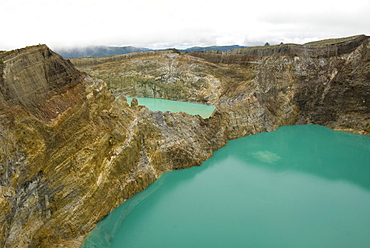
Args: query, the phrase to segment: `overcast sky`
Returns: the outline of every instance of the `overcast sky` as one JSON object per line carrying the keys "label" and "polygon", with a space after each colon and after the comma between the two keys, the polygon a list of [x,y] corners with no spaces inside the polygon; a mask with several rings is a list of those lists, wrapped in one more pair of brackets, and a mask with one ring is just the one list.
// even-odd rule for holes
{"label": "overcast sky", "polygon": [[370,0],[336,0],[319,0],[302,1],[284,0],[229,0],[225,1],[205,0],[0,0],[1,25],[0,34],[0,50],[8,50],[41,43],[53,48],[93,45],[131,46],[154,48],[174,47],[183,48],[194,46],[223,45],[262,45],[266,42],[277,44],[281,42],[302,44],[306,42],[320,39],[342,37],[360,34],[370,35]]}

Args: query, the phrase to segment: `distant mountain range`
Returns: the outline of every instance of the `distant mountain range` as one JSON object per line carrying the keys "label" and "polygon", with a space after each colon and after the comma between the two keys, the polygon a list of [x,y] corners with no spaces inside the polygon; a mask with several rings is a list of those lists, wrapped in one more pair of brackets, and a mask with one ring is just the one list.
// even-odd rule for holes
{"label": "distant mountain range", "polygon": [[[147,51],[152,51],[165,50],[167,49],[157,49],[139,48],[131,46],[118,47],[104,46],[91,46],[87,47],[73,48],[57,49],[53,50],[66,59],[81,57],[104,57],[122,54]],[[183,49],[177,49],[182,53],[198,51],[216,50],[219,51],[226,51],[238,48],[243,48],[243,46],[235,45],[231,45],[229,46],[218,46],[198,47],[194,47]]]}
{"label": "distant mountain range", "polygon": [[59,49],[55,49],[54,51],[59,54],[64,58],[66,59],[70,58],[85,57],[103,57],[116,55],[120,54],[124,54],[136,52],[148,51],[151,49],[133,47],[133,46],[118,47],[102,46],[90,46],[88,47],[71,48]]}
{"label": "distant mountain range", "polygon": [[185,49],[179,49],[179,51],[184,52],[188,52],[203,51],[212,50],[223,51],[227,51],[238,48],[242,48],[245,46],[234,45],[230,45],[228,46],[217,46],[199,47],[193,47]]}

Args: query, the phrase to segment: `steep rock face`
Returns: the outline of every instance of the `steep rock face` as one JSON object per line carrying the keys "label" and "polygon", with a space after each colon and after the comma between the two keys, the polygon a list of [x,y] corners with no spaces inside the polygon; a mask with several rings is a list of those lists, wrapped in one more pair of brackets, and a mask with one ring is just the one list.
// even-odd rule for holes
{"label": "steep rock face", "polygon": [[251,47],[235,49],[230,51],[226,52],[226,55],[244,55],[262,57],[275,55],[286,56],[311,57],[309,58],[329,58],[335,56],[342,56],[340,55],[351,53],[365,41],[369,38],[364,35],[357,35],[359,36],[348,37],[335,40],[335,39],[324,40],[316,42],[308,43],[304,45],[290,44],[284,44],[273,46],[255,47]]}
{"label": "steep rock face", "polygon": [[[124,64],[123,78],[135,73],[141,77],[156,78],[159,72],[162,77],[170,79],[163,89],[172,83],[185,85],[175,99],[193,99],[216,104],[216,109],[211,118],[205,119],[183,113],[153,112],[133,101],[132,106],[128,105],[124,96],[113,97],[104,82],[75,70],[71,64],[42,45],[0,54],[0,94],[0,209],[0,247],[79,247],[83,239],[96,223],[116,207],[134,194],[144,189],[164,172],[198,165],[211,156],[213,151],[226,144],[227,140],[264,131],[271,131],[282,125],[313,123],[356,133],[370,134],[369,41],[367,37],[356,42],[346,41],[349,45],[343,51],[332,56],[316,56],[312,49],[310,56],[294,53],[245,55],[239,51],[233,51],[229,54],[209,52],[192,54],[163,53],[134,55],[118,64]],[[196,77],[214,79],[202,85]],[[146,92],[145,83],[134,89]],[[205,89],[210,95],[206,98],[201,94]],[[316,46],[318,55],[322,53],[320,46]],[[94,73],[93,66],[84,68]],[[175,80],[177,74],[184,82]],[[110,66],[115,67],[114,61],[110,61]]]}
{"label": "steep rock face", "polygon": [[95,59],[91,58],[82,58],[72,59],[72,61],[80,70],[84,71],[93,76],[101,79],[105,81],[116,95],[123,94],[127,96],[146,97],[153,97],[184,101],[197,102],[207,104],[216,104],[222,88],[220,78],[221,72],[217,75],[206,72],[213,71],[220,69],[211,64],[192,56],[181,56],[173,50],[167,50],[169,51],[140,53],[136,56],[132,55],[128,56],[115,56]]}
{"label": "steep rock face", "polygon": [[[51,99],[54,96],[61,97],[69,88],[74,86],[81,81],[80,74],[69,61],[65,61],[59,56],[53,53],[43,45],[42,52],[36,47],[25,48],[2,54],[1,58],[3,62],[1,71],[2,76],[0,79],[1,88],[0,89],[3,102],[6,106],[22,105],[23,107],[37,116],[45,120],[53,118],[57,115],[56,110],[58,109],[62,112],[70,106],[63,106],[58,103],[58,99],[53,99],[54,105],[44,101]],[[38,108],[50,107],[45,111],[39,111]],[[42,114],[45,116],[40,116]]]}
{"label": "steep rock face", "polygon": [[[216,108],[222,117],[220,122],[231,119],[225,126],[229,129],[227,138],[235,138],[242,134],[257,133],[263,131],[272,131],[281,125],[304,124],[309,123],[323,125],[334,129],[369,135],[370,131],[370,90],[369,69],[370,64],[369,55],[369,39],[361,36],[354,38],[354,42],[347,40],[343,46],[333,50],[342,51],[341,55],[322,57],[322,46],[316,46],[317,54],[311,46],[310,52],[311,56],[299,56],[295,53],[291,54],[265,56],[257,57],[246,66],[254,68],[253,75],[250,80],[239,82],[225,89]],[[331,43],[329,47],[336,47]],[[343,51],[351,51],[345,54]],[[304,50],[304,45],[300,50]]]}
{"label": "steep rock face", "polygon": [[[220,129],[220,135],[226,135],[227,139],[234,138],[263,131],[271,131],[282,125],[310,123],[324,125],[334,129],[364,134],[369,134],[369,62],[369,37],[362,35],[334,40],[326,40],[304,45],[284,44],[275,46],[240,48],[225,52],[217,51],[194,52],[185,54],[156,53],[149,56],[142,54],[136,59],[120,57],[118,61],[106,63],[100,59],[99,66],[82,65],[83,57],[77,64],[79,68],[92,75],[107,79],[122,75],[121,81],[130,80],[133,74],[142,76],[132,79],[132,84],[122,87],[114,80],[107,80],[108,86],[123,94],[140,96],[159,97],[176,100],[197,101],[218,106],[213,120]],[[163,84],[161,89],[155,81],[155,77],[171,79],[177,75],[180,80],[173,80],[168,84]],[[209,92],[205,99],[198,90]],[[202,84],[199,78],[208,79],[207,84]],[[171,94],[167,94],[167,88],[174,89]],[[147,89],[151,84],[157,90]],[[196,77],[184,75],[198,75]],[[168,69],[172,65],[172,71]]]}
{"label": "steep rock face", "polygon": [[362,44],[353,52],[339,56],[333,57],[327,60],[317,59],[302,62],[308,66],[313,67],[312,71],[316,72],[313,78],[307,75],[308,71],[306,68],[296,66],[295,77],[298,82],[295,100],[301,111],[301,113],[297,121],[299,123],[314,123],[327,126],[331,128],[347,131],[356,132],[369,135],[370,131],[369,123],[370,119],[370,67],[369,40],[364,40]]}
{"label": "steep rock face", "polygon": [[[11,52],[1,58],[4,64],[2,83],[2,92],[12,92],[1,98],[0,119],[1,130],[0,137],[0,205],[2,210],[0,218],[0,247],[57,247],[62,244],[71,247],[79,247],[84,237],[99,220],[132,195],[142,190],[166,171],[198,165],[211,156],[213,150],[221,146],[211,142],[207,137],[213,135],[211,130],[207,128],[202,118],[181,113],[177,114],[157,112],[153,112],[142,106],[129,107],[124,97],[114,98],[107,89],[104,83],[77,71],[67,62],[44,46],[37,46]],[[13,69],[19,56],[25,56],[23,68]],[[24,83],[30,90],[25,92],[18,89],[10,90],[13,84],[22,87]],[[53,77],[49,77],[48,68],[60,68]],[[32,83],[36,87],[28,87]]]}

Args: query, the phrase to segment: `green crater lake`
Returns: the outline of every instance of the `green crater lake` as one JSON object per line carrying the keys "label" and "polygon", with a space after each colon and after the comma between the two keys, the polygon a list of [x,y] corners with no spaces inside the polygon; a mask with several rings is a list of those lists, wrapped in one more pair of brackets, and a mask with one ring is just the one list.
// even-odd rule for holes
{"label": "green crater lake", "polygon": [[[139,105],[144,105],[149,109],[153,111],[159,111],[166,112],[164,111],[177,112],[185,112],[192,115],[199,115],[203,118],[207,118],[211,116],[215,108],[215,106],[206,105],[193,103],[176,101],[164,99],[157,98],[139,97],[135,97],[138,101]],[[134,97],[126,97],[129,105]]]}
{"label": "green crater lake", "polygon": [[84,247],[166,248],[183,247],[215,248],[236,247],[337,247],[370,247],[370,137],[331,130],[317,125],[282,126],[274,132],[257,134],[230,141],[226,146],[216,151],[213,157],[204,162],[202,166],[165,173],[145,190],[128,200],[100,222],[85,241]]}

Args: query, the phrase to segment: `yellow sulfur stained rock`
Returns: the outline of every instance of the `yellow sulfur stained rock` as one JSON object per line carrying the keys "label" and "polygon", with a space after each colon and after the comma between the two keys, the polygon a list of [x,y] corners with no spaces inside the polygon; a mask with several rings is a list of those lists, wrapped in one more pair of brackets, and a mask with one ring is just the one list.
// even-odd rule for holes
{"label": "yellow sulfur stained rock", "polygon": [[[100,59],[100,63],[79,61],[78,68],[88,71],[92,76],[77,70],[73,65],[43,45],[0,53],[0,119],[0,247],[79,247],[85,237],[101,219],[126,200],[144,189],[164,172],[199,165],[211,156],[213,151],[225,145],[227,140],[265,131],[271,131],[282,125],[304,124],[309,123],[324,125],[334,129],[370,135],[370,66],[369,37],[358,36],[333,44],[283,45],[260,48],[237,49],[226,53],[214,52],[175,54],[171,51],[134,54],[116,59]],[[210,118],[206,119],[184,113],[154,112],[134,103],[130,108],[124,96],[113,97],[111,89],[115,92],[135,92],[139,96],[162,96],[170,99],[185,100],[216,105],[216,109]],[[118,69],[113,75],[126,83],[120,89],[117,81],[106,82],[92,77],[100,73],[103,80],[108,66]],[[135,85],[137,79],[142,80]]]}

